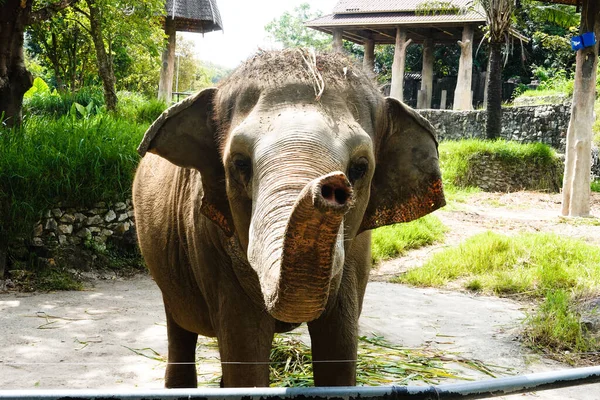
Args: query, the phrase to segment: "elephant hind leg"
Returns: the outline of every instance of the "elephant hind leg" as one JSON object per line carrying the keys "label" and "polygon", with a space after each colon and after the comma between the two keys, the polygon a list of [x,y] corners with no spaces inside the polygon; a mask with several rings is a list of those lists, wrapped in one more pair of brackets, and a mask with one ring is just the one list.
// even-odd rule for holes
{"label": "elephant hind leg", "polygon": [[198,335],[197,333],[190,332],[180,327],[173,319],[168,309],[165,307],[167,323],[168,345],[168,363],[165,376],[165,388],[197,388],[197,377],[195,361],[195,353]]}

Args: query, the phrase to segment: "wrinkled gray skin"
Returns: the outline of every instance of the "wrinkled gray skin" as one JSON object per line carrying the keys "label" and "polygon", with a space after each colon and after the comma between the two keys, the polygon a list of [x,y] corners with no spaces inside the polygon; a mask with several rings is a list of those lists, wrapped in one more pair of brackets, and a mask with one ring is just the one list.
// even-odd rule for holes
{"label": "wrinkled gray skin", "polygon": [[[274,333],[287,331],[307,321],[311,337],[315,385],[355,385],[355,362],[357,346],[357,326],[370,267],[370,229],[392,223],[410,221],[444,205],[438,162],[437,144],[430,125],[416,113],[394,99],[384,99],[370,81],[341,55],[320,55],[311,69],[308,54],[296,50],[260,54],[243,65],[217,89],[207,89],[166,111],[147,132],[138,152],[144,157],[136,174],[133,191],[139,243],[146,262],[163,295],[169,339],[166,387],[195,387],[197,383],[195,364],[196,335],[217,336],[223,369],[223,386],[269,386],[268,361]],[[314,73],[322,77],[326,88],[318,100],[315,95]]]}

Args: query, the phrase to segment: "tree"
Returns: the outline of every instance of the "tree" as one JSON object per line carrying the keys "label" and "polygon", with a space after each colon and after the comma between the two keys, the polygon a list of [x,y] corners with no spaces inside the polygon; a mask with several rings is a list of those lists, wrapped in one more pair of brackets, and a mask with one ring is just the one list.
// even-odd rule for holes
{"label": "tree", "polygon": [[[566,153],[562,200],[562,214],[568,216],[588,216],[590,211],[590,184],[592,131],[596,85],[599,49],[599,44],[577,51],[573,101],[570,121],[567,133]],[[596,37],[600,38],[600,3],[596,0],[584,0],[582,8],[580,33],[595,32]]]}
{"label": "tree", "polygon": [[318,50],[325,50],[331,48],[331,36],[306,27],[304,23],[312,19],[320,17],[322,14],[320,11],[312,12],[308,3],[304,3],[293,9],[293,13],[286,12],[279,17],[274,19],[264,27],[271,38],[282,44],[284,48],[299,47],[312,47]]}
{"label": "tree", "polygon": [[161,30],[159,17],[163,11],[163,0],[147,0],[133,7],[124,1],[98,0],[85,0],[81,6],[74,9],[86,18],[85,28],[91,36],[95,49],[97,66],[103,85],[105,101],[108,110],[115,112],[117,105],[115,70],[114,66],[116,50],[119,45],[126,42],[143,43],[149,52],[158,54],[158,46],[155,41],[157,30]]}
{"label": "tree", "polygon": [[49,19],[54,14],[79,0],[38,1],[30,0],[0,0],[0,117],[7,126],[19,125],[21,118],[23,94],[32,86],[32,77],[25,67],[23,50],[24,34],[26,27],[32,24]]}
{"label": "tree", "polygon": [[514,0],[478,0],[484,10],[487,22],[487,37],[489,45],[489,59],[487,77],[487,112],[486,135],[487,139],[494,139],[500,137],[502,117],[502,80],[503,58],[502,49],[504,45],[508,43],[509,39],[513,13],[515,7]]}
{"label": "tree", "polygon": [[29,27],[26,32],[26,56],[32,57],[42,66],[48,70],[48,74],[44,78],[50,82],[59,90],[68,90],[73,91],[82,87],[85,82],[93,81],[97,76],[95,68],[95,59],[93,55],[93,45],[87,32],[81,25],[81,16],[69,9],[65,9],[50,19]]}

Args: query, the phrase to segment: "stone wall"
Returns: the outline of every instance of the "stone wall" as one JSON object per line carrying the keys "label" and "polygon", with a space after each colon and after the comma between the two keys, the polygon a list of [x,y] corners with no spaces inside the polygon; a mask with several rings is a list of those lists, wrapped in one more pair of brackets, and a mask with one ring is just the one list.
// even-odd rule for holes
{"label": "stone wall", "polygon": [[[566,146],[566,136],[570,118],[571,104],[556,104],[510,107],[503,108],[502,127],[501,138],[522,143],[535,143],[540,142],[550,146],[560,153],[564,153]],[[416,110],[423,116],[428,119],[437,131],[439,140],[457,140],[470,138],[485,139],[485,127],[487,118],[485,110],[464,111],[442,110],[431,110]],[[598,148],[593,145],[592,152],[592,179],[600,179],[600,160]]]}
{"label": "stone wall", "polygon": [[563,168],[563,163],[558,157],[553,165],[537,165],[533,159],[526,163],[516,163],[504,161],[492,155],[486,154],[477,154],[468,160],[469,166],[469,170],[464,185],[478,187],[482,190],[488,192],[511,192],[523,190],[539,190],[553,192],[559,192],[562,185]]}
{"label": "stone wall", "polygon": [[57,246],[86,244],[98,248],[104,248],[107,240],[114,239],[118,240],[133,234],[134,220],[134,214],[132,204],[129,199],[124,202],[109,203],[103,202],[96,203],[92,208],[73,207],[69,205],[59,204],[54,208],[46,211],[42,219],[34,225],[33,233],[32,246],[53,248]]}
{"label": "stone wall", "polygon": [[[539,142],[544,143],[554,148],[559,152],[564,153],[566,142],[566,134],[570,117],[570,104],[552,104],[534,106],[508,107],[503,109],[502,130],[501,137],[505,139],[525,143],[532,143]],[[436,129],[440,140],[458,140],[468,138],[485,139],[486,110],[464,111],[440,110],[416,110],[422,115],[429,120]]]}

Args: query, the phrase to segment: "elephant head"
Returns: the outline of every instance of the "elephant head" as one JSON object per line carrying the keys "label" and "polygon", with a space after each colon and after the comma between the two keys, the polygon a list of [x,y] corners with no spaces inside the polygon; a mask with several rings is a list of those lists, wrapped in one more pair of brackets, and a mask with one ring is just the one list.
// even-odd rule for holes
{"label": "elephant head", "polygon": [[437,143],[431,125],[414,111],[393,98],[383,98],[370,80],[345,57],[337,54],[314,55],[301,49],[259,54],[238,68],[219,88],[206,89],[165,111],[148,130],[138,150],[142,156],[148,151],[159,155],[181,167],[200,171],[203,190],[201,211],[243,250],[242,261],[259,289],[261,305],[275,318],[287,322],[304,322],[317,318],[325,308],[332,285],[343,272],[345,255],[357,234],[383,225],[411,221],[445,205],[438,163]]}

